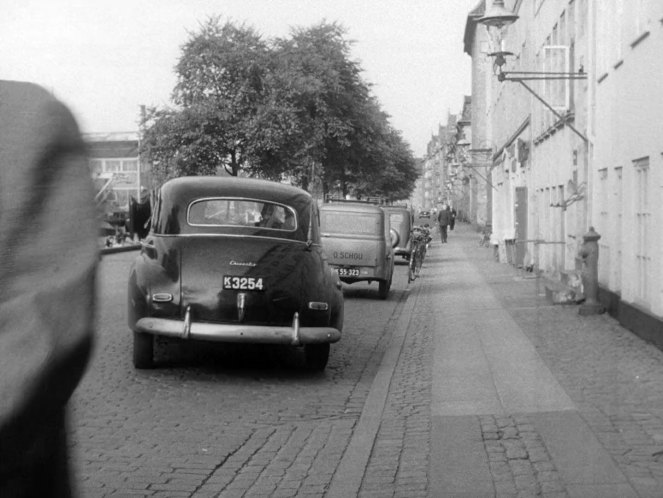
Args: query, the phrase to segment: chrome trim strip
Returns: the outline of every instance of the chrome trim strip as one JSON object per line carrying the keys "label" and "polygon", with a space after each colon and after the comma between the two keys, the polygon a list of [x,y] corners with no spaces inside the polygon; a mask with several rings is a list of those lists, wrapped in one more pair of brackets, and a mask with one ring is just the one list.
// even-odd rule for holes
{"label": "chrome trim strip", "polygon": [[185,314],[184,323],[184,325],[181,337],[184,339],[189,339],[191,335],[191,307],[187,306]]}
{"label": "chrome trim strip", "polygon": [[[161,234],[152,236],[155,238],[159,237],[166,238],[196,237],[227,237],[247,239],[247,238],[266,239],[307,245],[307,242],[288,238],[243,234],[221,234],[199,233],[187,233],[185,234]],[[144,244],[146,247],[155,248],[152,244]]]}
{"label": "chrome trim strip", "polygon": [[297,345],[301,345],[300,334],[299,316],[298,312],[295,312],[293,318],[293,322],[292,327],[293,331],[292,338],[292,343],[290,344]]}
{"label": "chrome trim strip", "polygon": [[241,323],[244,319],[245,315],[245,313],[246,293],[240,291],[237,295],[236,303],[238,314],[238,319]]}

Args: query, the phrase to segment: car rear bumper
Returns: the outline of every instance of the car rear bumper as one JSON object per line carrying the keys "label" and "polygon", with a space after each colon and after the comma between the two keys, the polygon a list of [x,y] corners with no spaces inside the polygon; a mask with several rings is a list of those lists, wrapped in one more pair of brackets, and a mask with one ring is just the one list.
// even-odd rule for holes
{"label": "car rear bumper", "polygon": [[191,321],[188,314],[184,320],[148,317],[139,319],[135,325],[134,330],[138,332],[183,339],[200,340],[220,342],[278,344],[295,345],[337,342],[341,337],[341,333],[338,329],[331,327],[300,327],[298,313],[294,314],[292,326],[266,326],[235,323],[231,324],[196,322]]}

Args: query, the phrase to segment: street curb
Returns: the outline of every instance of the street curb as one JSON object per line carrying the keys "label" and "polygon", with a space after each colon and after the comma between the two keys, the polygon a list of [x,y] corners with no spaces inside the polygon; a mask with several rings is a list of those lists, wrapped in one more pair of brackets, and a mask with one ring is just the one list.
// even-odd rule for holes
{"label": "street curb", "polygon": [[338,466],[325,496],[329,498],[346,498],[350,496],[358,496],[372,450],[379,430],[391,383],[404,343],[412,316],[412,312],[421,286],[417,284],[415,293],[411,286],[403,292],[404,302],[399,303],[400,312],[396,314],[397,318],[385,333],[391,335],[387,348],[371,386],[361,414],[350,441]]}
{"label": "street curb", "polygon": [[113,254],[117,253],[126,252],[138,250],[142,247],[139,245],[131,245],[129,246],[120,246],[116,247],[104,248],[100,249],[100,254],[101,256],[109,254]]}

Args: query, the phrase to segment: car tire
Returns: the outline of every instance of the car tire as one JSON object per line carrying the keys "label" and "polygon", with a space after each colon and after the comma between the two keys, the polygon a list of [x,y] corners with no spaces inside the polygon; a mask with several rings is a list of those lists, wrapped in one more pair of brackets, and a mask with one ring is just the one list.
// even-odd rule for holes
{"label": "car tire", "polygon": [[141,333],[133,331],[133,364],[136,369],[149,369],[154,367],[154,336],[150,334]]}
{"label": "car tire", "polygon": [[390,282],[389,282],[385,280],[380,280],[379,283],[378,295],[380,299],[384,300],[387,299],[389,293],[390,287]]}
{"label": "car tire", "polygon": [[324,370],[328,362],[330,350],[330,343],[323,343],[321,344],[310,344],[304,345],[304,365],[307,370],[314,371],[320,371]]}

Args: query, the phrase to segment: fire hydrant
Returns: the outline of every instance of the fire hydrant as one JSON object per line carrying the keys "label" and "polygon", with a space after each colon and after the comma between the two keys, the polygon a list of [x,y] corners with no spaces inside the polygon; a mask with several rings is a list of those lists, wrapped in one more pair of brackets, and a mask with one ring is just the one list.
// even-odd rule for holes
{"label": "fire hydrant", "polygon": [[579,314],[584,316],[602,313],[605,312],[605,307],[598,301],[598,256],[599,254],[598,241],[601,237],[591,226],[588,231],[583,237],[583,243],[578,253],[582,261],[582,267],[581,276],[584,290],[585,300],[579,307]]}

